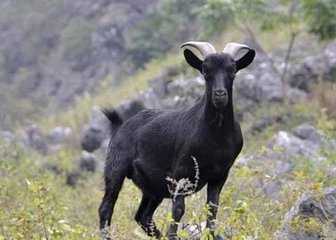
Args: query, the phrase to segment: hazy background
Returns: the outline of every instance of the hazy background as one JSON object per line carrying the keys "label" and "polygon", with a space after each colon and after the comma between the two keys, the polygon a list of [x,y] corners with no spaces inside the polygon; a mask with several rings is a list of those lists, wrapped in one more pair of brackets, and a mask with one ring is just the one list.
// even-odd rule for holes
{"label": "hazy background", "polygon": [[[241,122],[245,140],[244,149],[231,173],[226,189],[222,195],[218,230],[230,240],[272,239],[287,240],[320,239],[335,240],[336,200],[336,0],[246,0],[123,0],[0,0],[0,239],[98,239],[97,224],[97,210],[102,194],[102,171],[108,138],[108,124],[98,108],[114,107],[125,119],[144,107],[169,109],[189,106],[202,95],[204,84],[198,73],[186,64],[179,49],[180,44],[190,40],[209,41],[220,51],[230,40],[244,43],[256,49],[257,57],[253,64],[238,74],[234,84],[235,117]],[[140,199],[139,191],[127,182],[116,210],[116,226],[112,229],[115,239],[138,239],[133,230],[139,230],[132,219]],[[204,191],[188,201],[189,211],[183,222],[198,223],[204,221],[204,210],[198,202],[204,201]],[[167,203],[157,213],[160,228],[165,229],[169,221]],[[182,231],[181,239],[191,239]]]}

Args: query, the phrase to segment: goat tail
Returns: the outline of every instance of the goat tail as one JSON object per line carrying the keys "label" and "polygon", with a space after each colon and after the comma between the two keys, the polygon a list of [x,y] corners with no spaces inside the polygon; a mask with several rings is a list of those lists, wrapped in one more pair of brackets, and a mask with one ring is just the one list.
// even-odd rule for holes
{"label": "goat tail", "polygon": [[122,117],[120,115],[115,109],[111,109],[103,108],[101,111],[107,118],[110,122],[110,130],[116,131],[122,125],[123,121]]}

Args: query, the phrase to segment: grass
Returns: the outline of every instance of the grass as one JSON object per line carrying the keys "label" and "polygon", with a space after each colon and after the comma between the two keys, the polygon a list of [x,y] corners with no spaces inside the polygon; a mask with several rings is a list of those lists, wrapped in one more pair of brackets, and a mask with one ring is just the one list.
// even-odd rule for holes
{"label": "grass", "polygon": [[[79,155],[79,150],[71,144],[55,155],[43,156],[17,145],[0,142],[0,240],[19,239],[99,239],[97,210],[103,193],[102,174],[98,172],[84,176],[76,188],[65,186],[65,174],[74,168],[74,161]],[[327,158],[322,162],[316,162],[312,159],[296,158],[293,171],[279,179],[269,174],[270,166],[259,165],[247,166],[235,164],[221,195],[217,230],[231,240],[244,240],[251,239],[266,240],[273,239],[274,232],[280,227],[284,216],[303,192],[309,191],[319,193],[324,187],[335,186],[336,181],[329,173],[331,166],[335,166],[336,151],[327,149],[321,153]],[[270,138],[279,130],[289,130],[303,122],[309,122],[317,126],[329,136],[335,138],[336,120],[328,115],[333,102],[331,92],[326,95],[321,90],[317,95],[327,99],[324,106],[316,95],[311,101],[289,105],[269,105],[259,106],[251,119],[246,119],[243,123],[243,130],[245,137],[244,155],[252,154],[265,148]],[[99,95],[94,96],[88,95],[80,98],[72,109],[62,114],[53,115],[41,120],[38,125],[47,130],[59,125],[71,127],[78,137],[81,127],[87,122],[93,106],[116,106],[124,100],[135,96],[141,91],[147,88],[149,81],[160,75],[166,68],[183,66],[181,57],[174,53],[163,59],[154,61],[133,76],[128,77],[116,88],[109,87],[111,79],[105,79],[100,87]],[[112,232],[114,239],[127,240],[135,238],[134,229],[140,230],[133,219],[140,201],[141,193],[130,181],[126,181],[115,208],[114,221]],[[205,206],[205,190],[186,199],[187,210],[182,222],[189,223],[199,223],[205,220],[207,210]],[[252,123],[264,116],[286,115],[290,116],[287,121],[270,126],[260,133],[256,134],[246,133]],[[160,229],[165,230],[171,220],[169,201],[164,201],[156,213],[155,218]],[[268,198],[259,184],[285,179],[277,199]],[[58,175],[45,169],[47,163],[57,165],[62,171]],[[187,239],[186,234],[183,230],[180,234],[182,239]],[[209,239],[205,232],[202,240]]]}
{"label": "grass", "polygon": [[[72,188],[65,185],[65,174],[73,168],[72,160],[78,156],[78,152],[67,148],[54,156],[43,156],[17,146],[1,142],[0,160],[0,174],[1,178],[0,187],[0,239],[99,239],[97,210],[103,193],[101,172],[89,174],[82,179],[76,188]],[[258,187],[258,182],[269,182],[277,180],[276,176],[269,176],[269,170],[266,166],[257,165],[253,167],[236,164],[233,168],[227,183],[221,196],[218,220],[218,230],[228,238],[234,240],[251,239],[266,240],[273,239],[273,234],[279,227],[285,214],[304,191],[319,193],[324,187],[335,186],[336,180],[328,175],[329,167],[334,165],[336,153],[329,150],[323,153],[328,160],[321,163],[308,159],[301,158],[296,159],[293,171],[284,176],[286,180],[281,189],[278,199],[273,199],[266,196],[262,188]],[[116,205],[113,229],[113,236],[117,239],[125,240],[134,239],[134,233],[135,229],[141,232],[133,219],[140,201],[140,192],[130,181],[126,181]],[[205,220],[206,212],[205,205],[199,203],[205,203],[205,192],[201,191],[187,200],[187,210],[182,222],[199,223]],[[248,145],[244,150],[244,154],[251,154],[261,147],[266,146],[269,138],[279,129],[289,129],[299,121],[294,117],[287,125],[273,126],[263,134],[255,136],[249,136]],[[331,123],[335,124],[335,120],[322,115],[323,111],[310,116],[307,107],[303,108],[299,103],[287,109],[287,111],[298,111],[296,115],[310,119],[331,134],[330,127]],[[166,230],[170,220],[170,203],[166,200],[158,210],[155,216],[160,229]],[[45,169],[44,163],[55,163],[61,168],[61,174],[57,175]],[[268,106],[264,109],[260,109],[258,115],[270,114]],[[182,237],[187,234],[183,231],[179,233]],[[315,106],[311,102],[310,111]],[[285,107],[280,112],[286,113]]]}

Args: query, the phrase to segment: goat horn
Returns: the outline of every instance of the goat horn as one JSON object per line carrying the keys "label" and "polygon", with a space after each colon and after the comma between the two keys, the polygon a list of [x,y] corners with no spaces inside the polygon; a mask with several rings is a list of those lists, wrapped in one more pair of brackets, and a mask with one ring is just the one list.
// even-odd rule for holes
{"label": "goat horn", "polygon": [[181,46],[181,48],[185,50],[186,49],[190,50],[191,52],[197,56],[201,55],[202,60],[204,60],[207,55],[214,53],[216,53],[216,51],[214,47],[209,43],[208,42],[192,41],[188,41],[190,42],[183,43]]}
{"label": "goat horn", "polygon": [[[227,43],[223,51],[223,53],[226,53],[230,55],[236,60],[240,59],[246,55],[251,49],[251,48],[246,45],[233,42],[229,42],[231,43]],[[247,50],[247,52],[242,51],[240,50]]]}

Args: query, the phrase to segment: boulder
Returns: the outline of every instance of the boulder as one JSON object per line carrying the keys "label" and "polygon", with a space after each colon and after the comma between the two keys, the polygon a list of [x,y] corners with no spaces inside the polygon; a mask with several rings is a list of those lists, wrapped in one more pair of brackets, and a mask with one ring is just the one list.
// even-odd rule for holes
{"label": "boulder", "polygon": [[12,132],[8,131],[0,131],[0,139],[8,143],[10,143],[14,141],[15,140],[15,136]]}
{"label": "boulder", "polygon": [[157,79],[151,83],[151,87],[146,91],[141,93],[140,97],[143,101],[146,107],[151,108],[169,109],[173,109],[180,108],[192,105],[196,100],[202,96],[204,89],[204,80],[200,77],[184,79],[186,78],[178,78],[173,81]]}
{"label": "boulder", "polygon": [[288,159],[292,157],[298,156],[313,157],[313,156],[317,157],[318,155],[318,150],[320,149],[320,145],[310,141],[303,140],[288,132],[283,131],[279,131],[273,138],[270,142],[269,144],[269,148],[272,149],[275,153],[279,153],[284,157]]}
{"label": "boulder", "polygon": [[275,238],[278,240],[312,240],[335,239],[332,237],[336,236],[336,188],[326,188],[319,196],[315,196],[309,193],[304,193],[285,216],[282,227],[275,233]]}
{"label": "boulder", "polygon": [[[94,107],[91,114],[91,118],[89,124],[85,126],[81,134],[81,143],[82,149],[88,152],[93,152],[101,147],[102,143],[109,139],[110,135],[114,130],[114,126],[112,126],[110,121],[106,117],[103,113],[98,107]],[[140,111],[144,109],[144,105],[142,101],[135,99],[137,100],[132,100],[126,101],[114,109],[119,115],[125,121]]]}
{"label": "boulder", "polygon": [[41,130],[36,126],[38,125],[32,125],[25,129],[25,133],[23,141],[24,143],[24,145],[36,150],[37,151],[42,154],[47,154],[48,152],[47,138],[43,135]]}
{"label": "boulder", "polygon": [[333,81],[335,80],[336,72],[336,41],[334,41],[327,45],[327,47],[321,53],[313,56],[309,56],[305,58],[301,64],[293,66],[289,78],[289,82],[290,86],[309,92],[312,88],[312,85],[317,82],[320,77],[324,80]]}
{"label": "boulder", "polygon": [[97,161],[94,155],[90,153],[84,151],[83,150],[82,155],[79,160],[79,169],[82,171],[91,172],[95,172],[97,167]]}
{"label": "boulder", "polygon": [[78,182],[82,176],[81,175],[80,171],[76,170],[72,171],[66,174],[66,184],[72,187],[75,187],[78,183]]}
{"label": "boulder", "polygon": [[98,107],[94,107],[92,110],[91,117],[89,124],[85,127],[81,134],[81,143],[82,149],[88,152],[92,152],[99,148],[103,140],[107,138],[109,134],[110,129],[109,128],[110,124],[108,119],[106,117]]}
{"label": "boulder", "polygon": [[293,134],[299,138],[303,140],[306,140],[311,142],[315,144],[321,144],[323,138],[322,134],[319,133],[315,127],[307,123],[304,123],[300,125],[293,130]]}
{"label": "boulder", "polygon": [[71,128],[67,127],[58,126],[51,130],[47,136],[48,139],[51,144],[59,144],[64,143],[64,142],[72,133],[72,132]]}
{"label": "boulder", "polygon": [[262,58],[257,58],[255,62],[252,67],[245,71],[237,75],[235,83],[235,87],[237,98],[238,104],[243,105],[246,100],[249,100],[256,103],[269,102],[277,102],[283,100],[283,87],[280,79],[280,75],[274,69],[272,63],[268,59]]}

